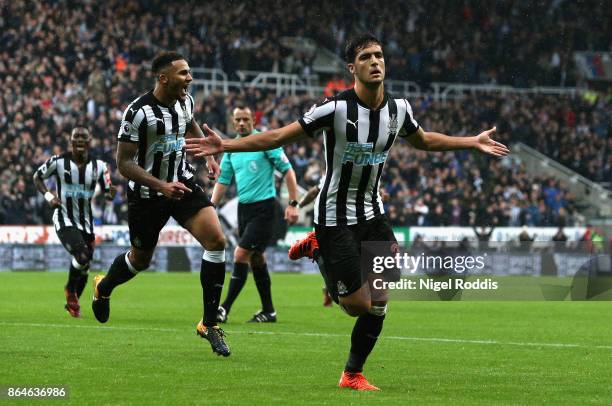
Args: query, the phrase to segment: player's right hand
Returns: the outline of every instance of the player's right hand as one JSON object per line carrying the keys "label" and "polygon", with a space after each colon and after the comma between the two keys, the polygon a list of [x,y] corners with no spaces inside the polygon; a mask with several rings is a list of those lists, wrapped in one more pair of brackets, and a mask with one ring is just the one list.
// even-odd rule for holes
{"label": "player's right hand", "polygon": [[58,197],[56,197],[49,202],[50,205],[53,209],[61,207],[61,202]]}
{"label": "player's right hand", "polygon": [[191,154],[195,157],[201,157],[213,155],[224,151],[221,137],[217,134],[204,123],[203,128],[205,138],[190,138],[186,139],[186,149],[187,153]]}
{"label": "player's right hand", "polygon": [[185,193],[190,193],[193,191],[180,182],[171,182],[169,183],[165,183],[159,190],[163,195],[171,199],[178,200],[184,197]]}

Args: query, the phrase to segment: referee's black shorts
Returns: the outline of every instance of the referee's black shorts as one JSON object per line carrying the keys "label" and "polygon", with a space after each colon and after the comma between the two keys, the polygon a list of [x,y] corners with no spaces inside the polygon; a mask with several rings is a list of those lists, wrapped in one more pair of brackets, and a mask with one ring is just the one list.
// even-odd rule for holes
{"label": "referee's black shorts", "polygon": [[242,249],[258,251],[263,253],[274,237],[276,220],[275,215],[275,199],[271,198],[265,200],[253,203],[239,203],[238,208],[238,212],[239,234],[240,240],[238,244]]}
{"label": "referee's black shorts", "polygon": [[143,249],[153,249],[157,244],[160,232],[171,216],[184,228],[185,223],[202,209],[213,205],[210,199],[201,186],[192,181],[183,181],[183,183],[193,191],[179,200],[173,200],[164,196],[151,198],[142,198],[128,188],[128,222],[131,244],[135,247]]}
{"label": "referee's black shorts", "polygon": [[83,231],[74,226],[68,226],[56,230],[57,236],[64,247],[81,265],[85,265],[85,263],[90,261],[93,255],[95,237],[94,235]]}
{"label": "referee's black shorts", "polygon": [[328,290],[342,297],[348,296],[358,290],[366,281],[366,275],[361,268],[361,242],[376,241],[388,242],[397,244],[392,228],[386,215],[381,215],[356,225],[336,226],[327,226],[315,225],[315,230],[320,252],[323,259],[326,275],[326,282]]}

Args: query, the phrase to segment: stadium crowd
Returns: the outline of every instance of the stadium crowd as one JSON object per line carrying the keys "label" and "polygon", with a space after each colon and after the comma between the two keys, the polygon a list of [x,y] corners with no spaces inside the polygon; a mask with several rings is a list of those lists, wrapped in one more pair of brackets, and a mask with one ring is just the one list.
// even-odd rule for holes
{"label": "stadium crowd", "polygon": [[[399,142],[391,153],[386,174],[381,182],[391,197],[386,207],[394,224],[443,225],[571,225],[580,221],[572,196],[562,184],[549,178],[530,177],[513,159],[495,160],[464,152],[426,154]],[[2,133],[6,144],[2,151],[4,158],[0,167],[4,181],[1,187],[1,214],[3,223],[18,224],[33,224],[48,220],[48,209],[30,183],[31,172],[51,154],[65,150],[68,131],[78,118],[61,113],[56,118],[73,118],[58,124],[52,117],[46,120],[27,119],[19,131]],[[508,100],[495,97],[485,100],[475,97],[443,103],[435,103],[422,99],[414,101],[415,116],[425,128],[463,135],[474,129],[486,128],[497,122],[500,139],[512,141],[514,134],[523,134],[524,129],[515,130],[511,124],[521,115],[491,106]],[[272,128],[289,123],[305,111],[313,101],[308,96],[280,97],[254,89],[241,93],[215,94],[205,97],[196,109],[197,121],[210,123],[225,133],[232,133],[227,123],[227,117],[233,105],[253,105],[257,128]],[[294,145],[285,149],[292,161],[300,183],[305,187],[317,185],[323,170],[321,141]],[[92,154],[114,163],[116,125],[105,111],[94,119]],[[115,171],[114,176],[120,190],[112,205],[104,205],[100,198],[96,216],[104,223],[121,223],[126,221],[126,204],[123,184]],[[530,124],[528,135],[521,140],[529,142],[529,134],[537,139],[550,136],[537,137],[541,120],[529,120],[525,117],[523,121]],[[590,149],[580,147],[580,142],[573,150],[587,154]],[[49,129],[40,136],[44,123],[54,125]],[[57,125],[61,130],[57,136],[50,135]],[[586,135],[591,136],[596,131],[589,128]],[[510,121],[504,119],[504,113],[512,117]]]}
{"label": "stadium crowd", "polygon": [[[69,132],[75,124],[87,124],[94,135],[91,154],[114,164],[116,136],[123,109],[134,96],[150,88],[152,79],[145,64],[159,49],[176,47],[188,57],[192,66],[215,67],[230,72],[241,69],[310,73],[312,58],[276,46],[283,35],[307,36],[338,53],[350,30],[369,27],[384,40],[390,77],[413,80],[425,84],[434,80],[521,85],[544,84],[574,84],[577,79],[569,57],[577,49],[609,49],[610,25],[602,23],[604,2],[590,1],[592,7],[576,7],[570,2],[496,2],[494,7],[480,7],[476,0],[459,3],[439,0],[407,7],[394,0],[378,13],[362,13],[358,10],[377,8],[375,0],[361,0],[360,5],[336,15],[331,2],[314,2],[307,7],[295,0],[283,7],[260,7],[247,2],[228,7],[217,0],[204,7],[155,1],[110,1],[105,3],[65,1],[27,3],[10,1],[0,9],[0,88],[0,177],[0,224],[36,224],[49,221],[49,211],[30,180],[35,168],[51,155],[66,151]],[[387,208],[395,224],[441,224],[548,225],[578,221],[573,199],[562,185],[550,179],[530,178],[517,162],[482,159],[466,153],[449,153],[427,156],[399,144],[392,154],[384,184],[392,196]],[[612,179],[611,99],[609,93],[594,100],[553,96],[476,96],[439,103],[427,98],[412,101],[416,117],[425,128],[460,135],[497,124],[501,142],[523,141],[597,182]],[[242,93],[199,95],[196,117],[228,134],[227,115],[236,104],[253,105],[258,128],[272,128],[296,120],[314,101],[307,96],[281,97],[254,88]],[[303,186],[315,185],[321,175],[321,142],[287,149]],[[98,221],[109,224],[126,222],[125,188],[116,171],[113,176],[120,189],[112,205],[96,205]],[[512,54],[512,70],[508,71],[507,54]],[[583,24],[588,11],[589,24]]]}
{"label": "stadium crowd", "polygon": [[[62,0],[34,2],[8,2],[0,11],[4,56],[21,64],[36,60],[65,58],[71,63],[92,69],[99,63],[104,71],[113,66],[131,71],[145,61],[149,61],[158,49],[175,47],[188,57],[193,66],[223,69],[230,74],[238,69],[286,72],[304,74],[312,72],[312,55],[282,45],[281,37],[307,37],[340,55],[346,38],[358,31],[370,30],[384,41],[391,78],[412,80],[425,85],[430,82],[495,83],[519,86],[548,85],[572,85],[581,80],[573,66],[572,52],[579,50],[609,50],[611,35],[606,1],[584,0],[579,3],[555,0],[529,1],[432,0],[427,2],[388,0],[382,5],[378,0],[360,0],[347,7],[338,8],[335,2],[286,0],[281,8],[271,2],[241,2],[209,1],[205,4],[192,0],[176,3],[158,0],[111,0],[104,2]],[[46,55],[53,48],[55,57]]]}

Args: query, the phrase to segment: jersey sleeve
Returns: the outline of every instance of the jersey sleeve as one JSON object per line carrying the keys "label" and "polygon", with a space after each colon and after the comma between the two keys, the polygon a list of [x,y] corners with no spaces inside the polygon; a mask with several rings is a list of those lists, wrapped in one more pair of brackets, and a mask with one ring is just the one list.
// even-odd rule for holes
{"label": "jersey sleeve", "polygon": [[98,166],[100,169],[98,177],[98,183],[102,189],[105,193],[109,191],[112,185],[109,168],[106,162],[98,160]]}
{"label": "jersey sleeve", "polygon": [[230,157],[230,153],[225,153],[222,158],[220,166],[221,172],[217,181],[217,182],[225,185],[229,185],[234,175],[234,172]]}
{"label": "jersey sleeve", "polygon": [[336,103],[334,99],[325,99],[322,103],[313,105],[298,121],[308,136],[312,137],[321,132],[322,131],[332,128],[335,112]]}
{"label": "jersey sleeve", "polygon": [[118,135],[118,140],[122,142],[130,142],[135,143],[139,142],[141,136],[146,134],[147,123],[145,111],[141,108],[135,111],[131,104],[124,112]]}
{"label": "jersey sleeve", "polygon": [[412,108],[408,101],[404,99],[402,99],[406,110],[404,120],[401,128],[398,135],[403,138],[407,137],[413,134],[418,130],[419,126],[417,122],[414,118]]}
{"label": "jersey sleeve", "polygon": [[46,179],[53,175],[57,170],[57,161],[60,157],[57,155],[55,155],[50,158],[38,168],[36,172],[41,179]]}
{"label": "jersey sleeve", "polygon": [[287,171],[292,168],[292,166],[282,147],[280,147],[272,150],[264,151],[266,156],[272,163],[275,169],[284,174]]}

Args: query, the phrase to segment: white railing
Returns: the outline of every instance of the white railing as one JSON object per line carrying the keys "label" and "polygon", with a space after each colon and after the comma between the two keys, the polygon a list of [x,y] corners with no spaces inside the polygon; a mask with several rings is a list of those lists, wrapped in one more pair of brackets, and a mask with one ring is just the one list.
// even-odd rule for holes
{"label": "white railing", "polygon": [[[205,96],[214,91],[219,91],[226,95],[230,90],[240,90],[248,88],[271,90],[275,92],[277,96],[288,95],[307,94],[315,98],[323,94],[325,83],[319,80],[318,75],[303,76],[294,74],[242,70],[236,71],[236,80],[230,80],[229,75],[220,69],[198,68],[193,68],[194,80],[192,84],[195,93],[203,92]],[[463,98],[470,95],[483,94],[498,94],[502,95],[519,94],[532,94],[577,96],[584,90],[577,88],[543,87],[519,88],[508,86],[433,82],[429,90],[423,90],[420,85],[412,81],[386,80],[385,85],[389,92],[398,96],[411,97],[430,96],[436,101],[442,101]]]}
{"label": "white railing", "polygon": [[581,90],[577,88],[545,87],[519,88],[510,86],[482,84],[483,85],[473,84],[447,83],[434,82],[431,86],[434,99],[444,101],[450,99],[455,99],[464,97],[470,95],[491,93],[503,95],[516,94],[533,94],[556,95],[562,95],[575,96],[580,94]]}
{"label": "white railing", "polygon": [[192,83],[193,93],[203,92],[205,96],[215,91],[220,91],[226,95],[230,90],[241,90],[247,88],[255,88],[275,91],[277,96],[286,95],[294,96],[301,93],[306,93],[313,97],[322,94],[324,87],[318,85],[318,77],[314,75],[304,77],[294,74],[242,70],[236,71],[236,76],[238,80],[230,80],[228,75],[223,71],[219,69],[197,68],[193,68],[194,81]]}

